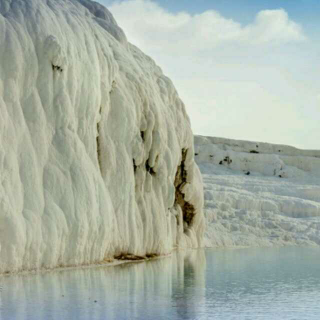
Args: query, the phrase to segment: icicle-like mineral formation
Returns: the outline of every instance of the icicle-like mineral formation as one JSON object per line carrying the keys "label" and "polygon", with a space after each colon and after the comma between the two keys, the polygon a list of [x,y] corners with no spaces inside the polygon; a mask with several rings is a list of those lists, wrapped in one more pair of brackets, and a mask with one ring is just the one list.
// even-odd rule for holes
{"label": "icicle-like mineral formation", "polygon": [[0,273],[33,269],[88,264],[116,257],[140,257],[169,253],[175,246],[196,247],[201,245],[204,229],[202,180],[197,166],[194,161],[193,138],[189,120],[183,104],[171,82],[154,62],[137,48],[130,44],[108,10],[99,4],[88,0],[0,0],[0,235]]}

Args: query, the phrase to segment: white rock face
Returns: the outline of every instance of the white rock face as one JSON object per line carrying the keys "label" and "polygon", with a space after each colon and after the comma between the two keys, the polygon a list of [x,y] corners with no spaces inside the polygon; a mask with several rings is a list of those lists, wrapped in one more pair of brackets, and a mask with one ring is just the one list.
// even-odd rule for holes
{"label": "white rock face", "polygon": [[205,245],[210,247],[221,246],[263,246],[293,244],[302,245],[320,245],[320,151],[310,150],[301,150],[288,146],[197,136],[195,140],[195,148],[196,160],[203,175],[205,190],[205,212],[207,224],[205,240]]}
{"label": "white rock face", "polygon": [[120,255],[166,254],[175,246],[200,247],[204,230],[202,181],[198,168],[194,162],[193,138],[185,108],[171,82],[154,62],[126,40],[124,33],[117,25],[109,11],[99,4],[86,0],[0,0],[0,241],[0,273],[22,270],[94,263]]}

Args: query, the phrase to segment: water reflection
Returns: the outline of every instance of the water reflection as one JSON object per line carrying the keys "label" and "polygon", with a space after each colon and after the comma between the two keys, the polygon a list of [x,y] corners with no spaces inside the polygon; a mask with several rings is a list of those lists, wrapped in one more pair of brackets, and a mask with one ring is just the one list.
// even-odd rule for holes
{"label": "water reflection", "polygon": [[172,303],[172,307],[176,314],[173,318],[176,319],[195,319],[203,310],[205,303],[205,280],[206,258],[203,250],[198,250],[196,251],[192,251],[187,254],[184,252],[178,252],[175,256],[177,259],[178,272],[176,277],[174,277],[173,289],[171,295]]}
{"label": "water reflection", "polygon": [[147,262],[123,265],[115,267],[106,267],[68,270],[32,275],[19,275],[0,278],[0,282],[4,288],[1,294],[2,306],[0,313],[0,319],[156,319],[169,319],[173,313],[177,313],[177,318],[187,319],[197,314],[205,298],[205,255],[203,250],[195,250],[193,251],[179,251],[170,257]]}
{"label": "water reflection", "polygon": [[170,257],[147,262],[110,267],[104,267],[58,271],[43,274],[21,275],[0,278],[0,285],[3,289],[0,293],[0,320],[29,319],[35,320],[52,319],[108,319],[112,320],[131,319],[147,320],[152,319],[195,319],[199,320],[210,319],[279,319],[283,320],[288,319],[320,319],[320,306],[319,302],[320,292],[320,248],[271,248],[266,249],[178,251]]}
{"label": "water reflection", "polygon": [[319,302],[320,292],[320,247],[310,248],[288,247],[286,248],[266,248],[231,250],[220,250],[207,254],[207,262],[211,272],[207,272],[206,281],[206,296],[207,308],[211,315],[218,314],[224,319],[291,319],[320,319],[320,306]]}

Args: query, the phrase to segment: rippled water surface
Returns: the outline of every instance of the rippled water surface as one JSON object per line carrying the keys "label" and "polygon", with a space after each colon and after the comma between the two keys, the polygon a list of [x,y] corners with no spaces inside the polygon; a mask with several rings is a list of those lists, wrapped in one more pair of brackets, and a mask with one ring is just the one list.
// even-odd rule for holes
{"label": "rippled water surface", "polygon": [[30,319],[34,320],[53,319],[109,319],[137,319],[141,320],[148,319],[266,319],[298,319],[320,319],[320,248],[287,248],[220,250],[201,250],[177,252],[170,257],[151,261],[112,267],[103,267],[57,271],[47,273],[0,277],[0,319]]}

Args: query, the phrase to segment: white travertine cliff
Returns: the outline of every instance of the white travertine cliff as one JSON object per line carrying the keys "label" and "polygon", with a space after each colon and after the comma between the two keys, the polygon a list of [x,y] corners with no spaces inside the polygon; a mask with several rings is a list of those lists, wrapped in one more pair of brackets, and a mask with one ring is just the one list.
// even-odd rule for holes
{"label": "white travertine cliff", "polygon": [[199,170],[194,161],[193,136],[184,106],[171,82],[152,59],[130,44],[108,10],[99,4],[88,0],[0,0],[0,237],[0,273],[96,263],[117,257],[159,255],[169,253],[175,247],[197,247],[201,245],[204,229],[202,181]]}

